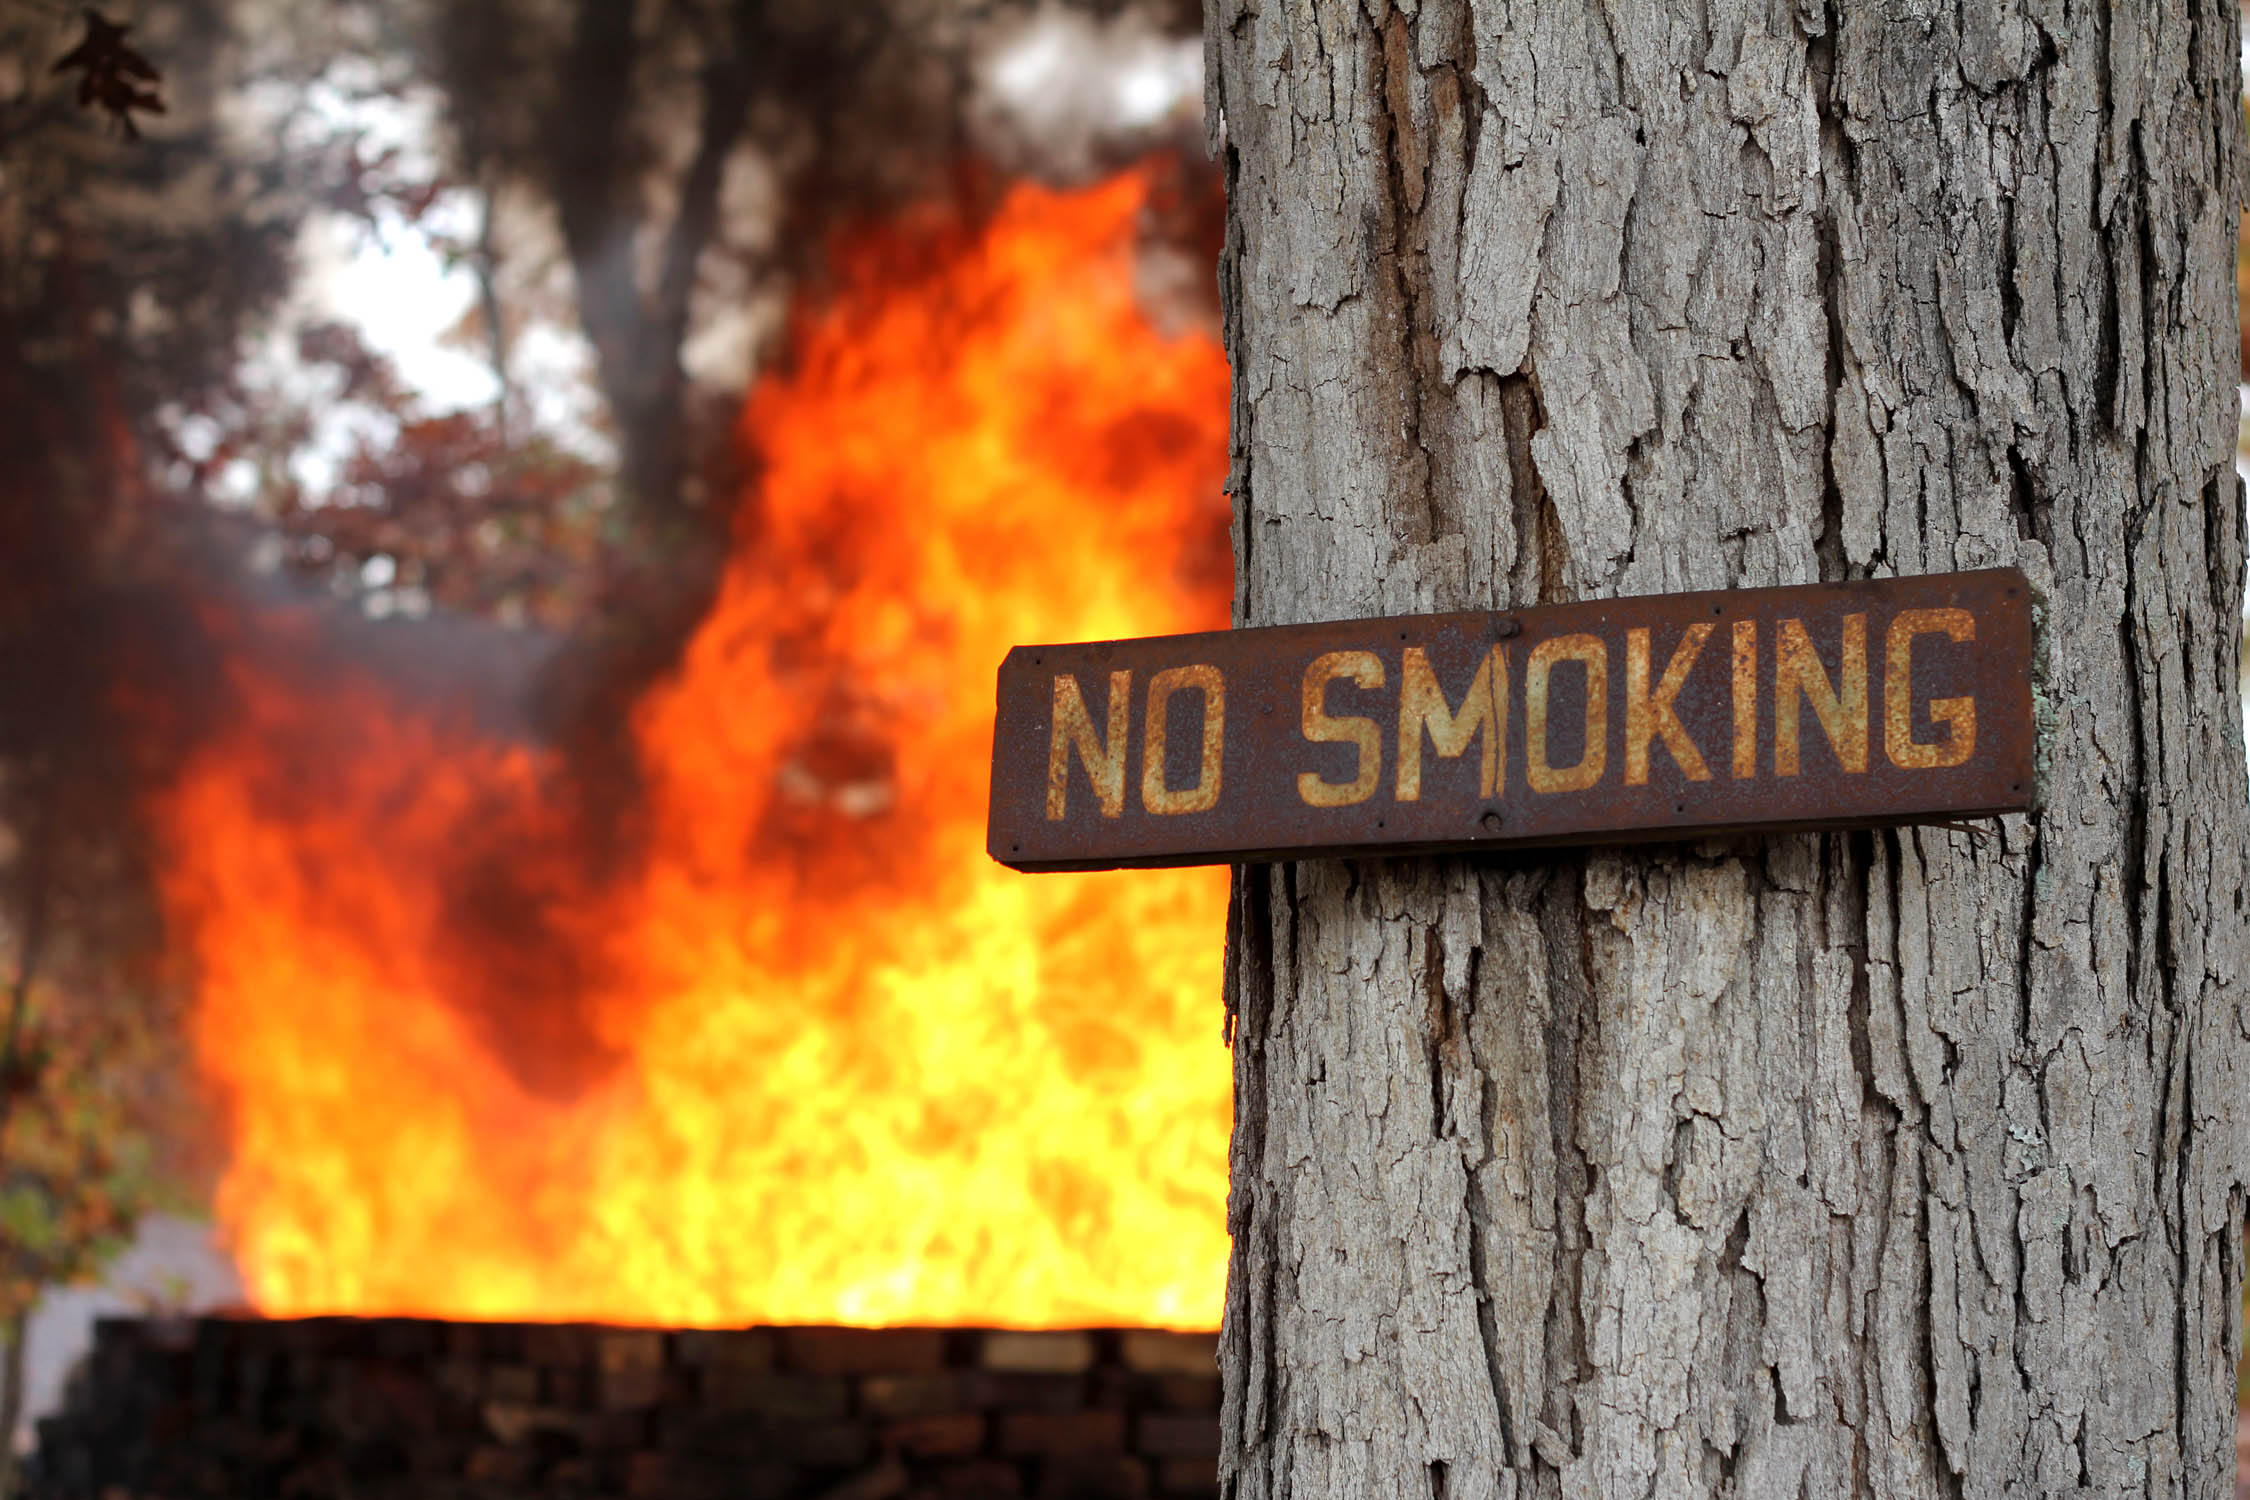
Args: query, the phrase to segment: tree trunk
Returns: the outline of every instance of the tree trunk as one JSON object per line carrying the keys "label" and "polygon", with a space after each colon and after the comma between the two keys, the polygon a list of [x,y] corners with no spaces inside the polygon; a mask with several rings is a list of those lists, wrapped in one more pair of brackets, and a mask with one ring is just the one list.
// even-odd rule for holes
{"label": "tree trunk", "polygon": [[1295,863],[1240,872],[1230,962],[1237,1086],[1221,1479],[1230,1497],[2150,1494],[2213,1497],[2230,1492],[2245,1143],[2246,785],[2231,643],[2244,566],[2232,367],[2241,124],[2235,8],[2212,0],[1885,0],[1846,7],[1801,0],[1210,0],[1210,114],[1230,175],[1230,234],[1221,274],[1234,379],[1238,624],[2019,565],[2042,591],[2043,811],[1982,824],[1482,858]]}
{"label": "tree trunk", "polygon": [[576,279],[580,320],[594,349],[597,374],[619,434],[619,489],[634,515],[660,529],[676,529],[687,508],[691,461],[686,404],[688,382],[682,359],[698,264],[717,231],[725,167],[747,128],[764,35],[763,7],[755,0],[732,0],[713,21],[712,52],[699,72],[702,91],[693,151],[672,189],[677,203],[648,276],[635,243],[646,227],[646,143],[636,138],[634,82],[643,41],[633,0],[577,0],[565,69],[566,101],[553,158],[552,192]]}

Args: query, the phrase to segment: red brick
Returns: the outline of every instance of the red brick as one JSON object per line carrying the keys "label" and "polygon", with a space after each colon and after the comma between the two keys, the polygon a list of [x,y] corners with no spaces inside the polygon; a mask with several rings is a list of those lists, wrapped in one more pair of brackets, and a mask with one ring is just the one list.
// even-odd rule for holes
{"label": "red brick", "polygon": [[590,1363],[594,1338],[598,1330],[589,1324],[528,1325],[524,1330],[523,1345],[526,1362],[542,1366],[576,1366]]}
{"label": "red brick", "polygon": [[465,1466],[465,1478],[474,1483],[511,1487],[520,1486],[529,1479],[532,1457],[529,1451],[495,1447],[484,1447],[471,1451]]}
{"label": "red brick", "polygon": [[624,1468],[624,1489],[630,1500],[666,1500],[673,1492],[669,1485],[668,1465],[665,1455],[655,1452],[644,1452],[631,1455]]}
{"label": "red brick", "polygon": [[732,1459],[713,1461],[668,1454],[665,1466],[662,1500],[797,1500],[806,1493],[805,1474],[793,1465]]}
{"label": "red brick", "polygon": [[1149,1493],[1149,1475],[1144,1463],[1121,1453],[1085,1453],[1053,1459],[1042,1465],[1037,1494],[1044,1500],[1135,1500]]}
{"label": "red brick", "polygon": [[1058,1374],[1077,1374],[1086,1371],[1094,1362],[1096,1351],[1093,1337],[1084,1331],[996,1331],[983,1334],[979,1355],[979,1363],[988,1370]]}
{"label": "red brick", "polygon": [[545,1485],[551,1487],[549,1493],[558,1492],[564,1494],[583,1493],[592,1487],[595,1479],[595,1470],[591,1461],[582,1457],[564,1458],[555,1463],[544,1478]]}
{"label": "red brick", "polygon": [[[351,1350],[355,1324],[350,1320],[331,1318],[308,1318],[275,1324],[275,1330],[290,1352],[317,1357],[333,1356]],[[183,1320],[153,1318],[137,1324],[135,1339],[151,1349],[183,1349],[191,1346],[191,1340],[186,1336],[193,1326]]]}
{"label": "red brick", "polygon": [[1216,1333],[1181,1333],[1156,1330],[1128,1330],[1120,1336],[1121,1360],[1128,1369],[1148,1373],[1205,1375],[1216,1370]]}
{"label": "red brick", "polygon": [[661,1368],[665,1361],[665,1342],[663,1332],[649,1329],[613,1329],[601,1329],[596,1336],[597,1365],[605,1373],[629,1370]]}
{"label": "red brick", "polygon": [[704,1370],[703,1405],[714,1409],[753,1412],[776,1422],[797,1422],[831,1420],[843,1417],[848,1408],[848,1384],[840,1378],[739,1369],[728,1366],[715,1366]]}
{"label": "red brick", "polygon": [[472,1361],[455,1358],[438,1363],[433,1373],[434,1385],[445,1395],[458,1401],[473,1402],[485,1395],[484,1371]]}
{"label": "red brick", "polygon": [[[474,1445],[453,1434],[443,1434],[425,1429],[415,1433],[405,1447],[404,1459],[406,1471],[424,1480],[458,1478]],[[243,1425],[200,1423],[200,1431],[205,1435],[206,1453],[222,1456],[257,1451],[270,1451],[273,1445],[272,1433],[262,1424]]]}
{"label": "red brick", "polygon": [[610,1454],[629,1453],[650,1445],[653,1412],[650,1408],[589,1413],[582,1418],[584,1426],[580,1429],[589,1447]]}
{"label": "red brick", "polygon": [[773,1367],[775,1355],[775,1342],[771,1329],[684,1330],[674,1336],[681,1364],[693,1366],[724,1365],[742,1369],[766,1370]]}
{"label": "red brick", "polygon": [[772,1457],[766,1453],[765,1435],[768,1427],[751,1414],[732,1412],[660,1412],[661,1450],[684,1463],[693,1462],[709,1465],[740,1464]]}
{"label": "red brick", "polygon": [[663,1398],[666,1373],[660,1365],[618,1369],[604,1369],[600,1378],[600,1405],[606,1411],[629,1411],[657,1406]]}
{"label": "red brick", "polygon": [[1087,1405],[1087,1382],[1079,1377],[980,1371],[969,1374],[968,1384],[974,1395],[973,1406],[991,1409],[1058,1412],[1076,1410]]}
{"label": "red brick", "polygon": [[1096,1370],[1091,1377],[1090,1405],[1195,1412],[1218,1412],[1222,1386],[1216,1372],[1205,1375],[1139,1373],[1113,1367]]}
{"label": "red brick", "polygon": [[820,1493],[820,1500],[898,1500],[907,1490],[911,1476],[895,1455],[885,1455],[881,1460]]}
{"label": "red brick", "polygon": [[951,1414],[981,1405],[969,1380],[960,1372],[941,1371],[916,1374],[867,1376],[858,1381],[860,1408],[874,1417],[900,1419]]}
{"label": "red brick", "polygon": [[559,1407],[578,1408],[593,1405],[592,1372],[580,1366],[550,1366],[541,1372],[543,1390],[548,1404]]}
{"label": "red brick", "polygon": [[945,1362],[945,1331],[936,1329],[791,1328],[780,1330],[784,1360],[789,1365],[809,1373],[828,1375],[901,1374],[943,1369]]}
{"label": "red brick", "polygon": [[485,1429],[501,1443],[511,1446],[521,1444],[534,1433],[564,1433],[582,1442],[597,1438],[597,1420],[587,1414],[548,1407],[525,1406],[507,1402],[486,1402],[481,1412]]}
{"label": "red brick", "polygon": [[1156,1458],[1194,1457],[1199,1459],[1207,1457],[1214,1462],[1219,1450],[1219,1423],[1215,1417],[1150,1412],[1140,1417],[1136,1425],[1135,1450]]}
{"label": "red brick", "polygon": [[821,1468],[855,1468],[866,1462],[872,1450],[871,1436],[865,1425],[857,1422],[841,1422],[779,1424],[772,1428],[764,1448],[776,1456]]}
{"label": "red brick", "polygon": [[1123,1453],[1125,1432],[1124,1413],[1112,1410],[1090,1410],[1074,1412],[1003,1412],[1000,1418],[1000,1452],[1011,1456]]}
{"label": "red brick", "polygon": [[1144,1397],[1147,1403],[1172,1410],[1216,1413],[1220,1410],[1222,1392],[1220,1377],[1215,1373],[1204,1375],[1163,1375],[1142,1377],[1145,1382]]}
{"label": "red brick", "polygon": [[538,1371],[524,1365],[493,1365],[486,1368],[483,1380],[483,1394],[487,1400],[527,1405],[536,1403],[539,1396]]}
{"label": "red brick", "polygon": [[877,1437],[883,1445],[917,1458],[961,1458],[973,1456],[983,1449],[986,1432],[986,1418],[981,1414],[968,1412],[936,1416],[928,1416],[891,1424],[881,1429]]}
{"label": "red brick", "polygon": [[504,1362],[519,1363],[523,1361],[523,1342],[527,1325],[509,1323],[477,1325],[478,1336],[475,1342],[481,1360],[490,1363]]}
{"label": "red brick", "polygon": [[1021,1477],[1015,1465],[993,1461],[982,1461],[945,1468],[937,1475],[937,1487],[944,1495],[962,1500],[1006,1500],[1021,1493]]}
{"label": "red brick", "polygon": [[1165,1459],[1156,1466],[1156,1487],[1160,1493],[1169,1496],[1188,1496],[1203,1500],[1214,1500],[1218,1493],[1216,1466],[1213,1460],[1194,1458]]}

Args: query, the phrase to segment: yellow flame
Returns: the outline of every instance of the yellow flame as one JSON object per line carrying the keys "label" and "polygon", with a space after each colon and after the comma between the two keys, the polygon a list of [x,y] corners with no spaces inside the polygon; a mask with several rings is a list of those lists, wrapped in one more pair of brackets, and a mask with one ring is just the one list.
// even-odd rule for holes
{"label": "yellow flame", "polygon": [[[554,758],[405,704],[371,681],[237,666],[244,715],[199,757],[165,802],[167,912],[199,962],[197,1053],[233,1108],[233,1155],[219,1207],[256,1303],[277,1315],[337,1312],[711,1324],[781,1322],[1216,1325],[1223,1279],[1228,1067],[1216,1026],[1225,874],[1206,870],[1026,878],[989,863],[981,849],[994,668],[1011,643],[1211,628],[1224,623],[1224,361],[1208,336],[1155,332],[1132,299],[1132,237],[1148,184],[1132,174],[1077,195],[1018,188],[980,235],[914,242],[925,268],[901,279],[899,243],[873,246],[837,301],[801,323],[789,372],[760,386],[743,421],[763,466],[714,607],[675,669],[634,709],[647,846],[629,868],[596,882],[544,867],[567,834]],[[540,932],[584,1004],[607,1061],[567,1090],[529,1086],[506,1062],[507,1026],[535,1024],[543,999],[457,951],[462,868],[499,847],[538,878]]]}

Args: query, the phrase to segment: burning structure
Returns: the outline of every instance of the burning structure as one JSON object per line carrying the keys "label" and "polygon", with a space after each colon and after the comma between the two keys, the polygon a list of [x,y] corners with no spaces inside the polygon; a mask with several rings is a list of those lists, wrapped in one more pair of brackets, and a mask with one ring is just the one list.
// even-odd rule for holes
{"label": "burning structure", "polygon": [[594,867],[569,766],[347,668],[306,673],[290,631],[265,622],[228,667],[241,712],[191,758],[162,801],[164,911],[197,960],[196,1055],[225,1090],[235,1124],[219,1208],[261,1310],[724,1324],[771,1321],[1212,1325],[1223,1256],[1224,1054],[1212,1041],[1223,881],[1206,870],[1083,884],[1030,882],[989,864],[980,847],[992,668],[1013,640],[1222,623],[1226,608],[1223,361],[1207,337],[1153,330],[1133,303],[1132,238],[1148,182],[1133,174],[1077,195],[1019,187],[975,237],[919,244],[907,270],[894,239],[846,251],[843,294],[803,322],[791,368],[760,386],[743,418],[760,469],[712,607],[669,672],[632,702],[631,852]]}
{"label": "burning structure", "polygon": [[[69,246],[11,293],[9,571],[39,585],[7,621],[7,696],[44,726],[8,741],[6,902],[16,993],[68,1010],[62,954],[121,953],[146,993],[172,996],[207,1121],[213,1213],[258,1317],[110,1327],[58,1423],[39,1482],[61,1495],[196,1470],[226,1494],[386,1475],[469,1490],[677,1493],[697,1464],[766,1464],[759,1493],[1196,1491],[1207,1481],[1208,1339],[1143,1332],[1213,1327],[1223,1279],[1227,1069],[1216,1016],[1223,873],[1165,872],[1042,884],[990,865],[980,848],[993,667],[1013,641],[1213,628],[1228,615],[1224,365],[1214,339],[1146,251],[1207,192],[1160,163],[1125,169],[1072,136],[1087,181],[1059,188],[970,171],[936,209],[928,189],[841,192],[854,228],[771,212],[758,240],[799,290],[776,359],[725,422],[686,373],[691,302],[710,302],[730,212],[760,193],[732,157],[763,140],[769,193],[797,204],[852,156],[819,148],[842,88],[772,83],[795,114],[776,126],[747,45],[769,63],[811,43],[787,6],[713,7],[699,73],[647,13],[608,42],[705,91],[688,150],[602,158],[590,128],[562,132],[551,218],[611,414],[621,504],[577,513],[600,465],[526,445],[530,392],[512,388],[490,233],[524,100],[453,111],[459,158],[484,187],[483,317],[501,388],[488,414],[409,412],[378,358],[328,330],[298,340],[349,398],[399,409],[323,491],[292,468],[276,493],[228,478],[317,432],[319,413],[261,411],[230,374],[201,407],[104,377],[75,392],[57,374],[129,369],[131,276],[72,279]],[[525,3],[437,15],[446,77],[547,45],[594,117],[648,80],[605,75],[596,11]],[[176,59],[224,5],[197,0],[147,29],[183,131],[211,125],[216,93]],[[615,223],[620,174],[675,169],[653,263]],[[38,905],[62,871],[69,921],[114,904],[133,920],[40,955]],[[351,190],[407,203],[396,161],[352,147]],[[488,609],[481,577],[518,567],[544,581]],[[253,576],[276,558],[341,601]],[[163,1454],[114,1439],[126,1429],[179,1436]],[[818,1417],[831,1447],[801,1453],[794,1425]],[[366,622],[377,594],[423,618]],[[89,622],[57,663],[21,665]],[[382,1456],[430,1442],[436,1468]]]}

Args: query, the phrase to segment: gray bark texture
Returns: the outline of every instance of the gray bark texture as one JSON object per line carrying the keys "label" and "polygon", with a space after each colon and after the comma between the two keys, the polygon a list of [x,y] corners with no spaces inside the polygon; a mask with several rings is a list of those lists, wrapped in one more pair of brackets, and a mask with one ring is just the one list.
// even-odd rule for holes
{"label": "gray bark texture", "polygon": [[1221,1484],[1229,1497],[2226,1495],[2230,1487],[2250,1056],[2244,1025],[2246,788],[2233,654],[2245,541],[2235,470],[2234,279],[2243,136],[2234,0],[1209,0],[1207,113],[1232,189],[1221,281],[1233,375],[1238,624],[2019,565],[2042,591],[2043,811],[1987,824],[1527,855],[1257,866],[1238,873],[1228,978],[1237,1071]]}

